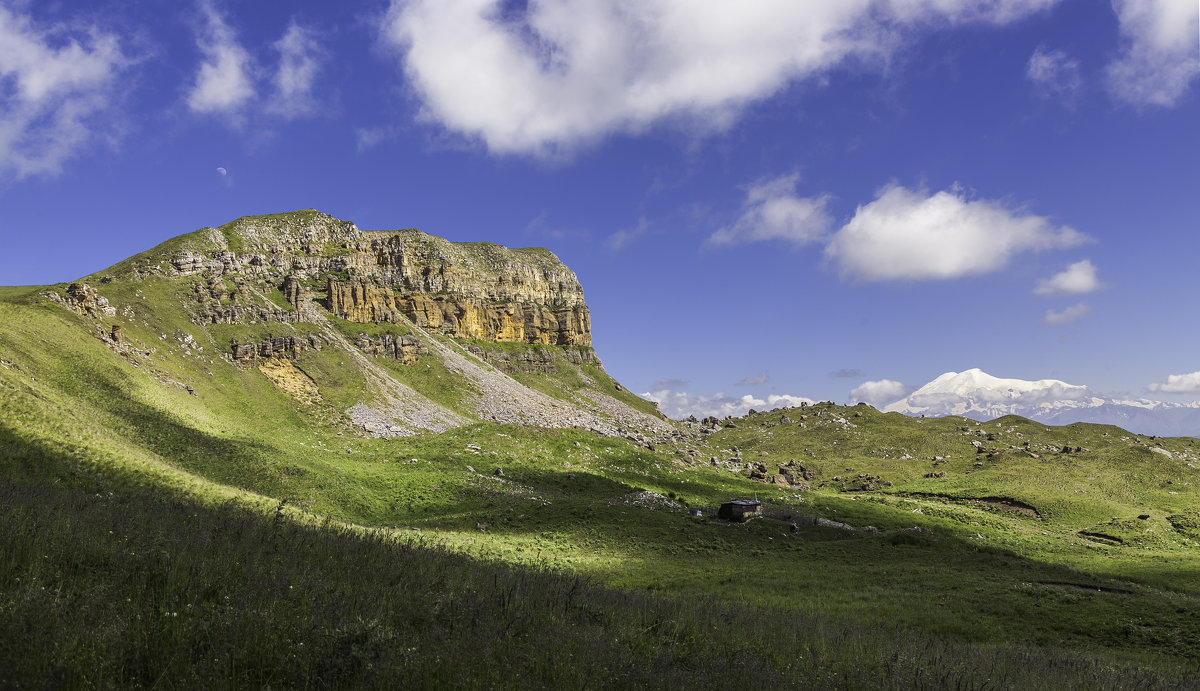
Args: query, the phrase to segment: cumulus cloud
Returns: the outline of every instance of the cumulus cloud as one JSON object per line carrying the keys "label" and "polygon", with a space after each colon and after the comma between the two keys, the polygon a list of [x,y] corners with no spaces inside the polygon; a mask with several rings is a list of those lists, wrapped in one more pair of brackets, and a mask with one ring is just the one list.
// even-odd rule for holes
{"label": "cumulus cloud", "polygon": [[906,397],[910,391],[909,387],[898,381],[884,379],[875,381],[868,381],[850,391],[850,399],[851,403],[866,402],[878,408]]}
{"label": "cumulus cloud", "polygon": [[806,397],[790,395],[785,394],[783,395],[768,395],[766,401],[768,407],[772,409],[779,407],[798,407],[802,405],[813,405],[815,401]]}
{"label": "cumulus cloud", "polygon": [[1061,50],[1048,50],[1043,47],[1038,47],[1028,61],[1026,75],[1034,84],[1039,92],[1048,96],[1057,96],[1070,99],[1076,96],[1082,88],[1083,84],[1080,68],[1080,63]]}
{"label": "cumulus cloud", "polygon": [[315,108],[312,92],[319,68],[319,48],[312,32],[293,22],[282,37],[273,46],[279,54],[279,67],[273,79],[274,93],[269,108],[271,112],[288,118],[306,114]]}
{"label": "cumulus cloud", "polygon": [[1108,66],[1107,75],[1111,93],[1120,100],[1139,106],[1173,106],[1200,72],[1200,38],[1197,33],[1200,22],[1200,4],[1193,0],[1113,0],[1123,45],[1120,57]]}
{"label": "cumulus cloud", "polygon": [[991,272],[1003,268],[1016,253],[1074,246],[1089,240],[1086,236],[1066,226],[1056,226],[1046,218],[1011,209],[997,201],[968,199],[962,190],[954,189],[930,194],[890,184],[880,192],[877,199],[858,208],[853,218],[836,233],[826,248],[826,256],[835,262],[843,276],[868,281],[946,279]]}
{"label": "cumulus cloud", "polygon": [[827,210],[829,199],[828,195],[815,198],[799,198],[794,191],[799,176],[794,174],[756,183],[748,188],[746,198],[742,206],[741,215],[733,225],[722,228],[708,238],[709,245],[726,245],[780,239],[800,246],[819,240],[827,233],[833,221]]}
{"label": "cumulus cloud", "polygon": [[235,114],[256,95],[251,74],[252,67],[250,55],[237,40],[235,34],[211,2],[202,2],[200,6],[204,17],[204,26],[197,40],[197,44],[204,56],[187,99],[188,106],[194,112],[208,114],[218,113]]}
{"label": "cumulus cloud", "polygon": [[118,37],[93,26],[81,32],[58,26],[38,26],[29,15],[0,4],[0,110],[0,176],[21,178],[58,173],[64,161],[76,153],[106,127],[104,121],[115,97],[114,81],[132,62],[122,49]]}
{"label": "cumulus cloud", "polygon": [[399,52],[409,82],[423,103],[423,116],[450,130],[481,139],[492,152],[556,155],[614,132],[638,132],[664,120],[684,121],[719,130],[733,123],[745,105],[772,95],[791,82],[818,76],[847,61],[883,63],[892,49],[926,25],[977,22],[1006,23],[1054,4],[1057,0],[845,0],[834,2],[799,2],[784,0],[732,3],[715,0],[549,0],[520,4],[491,0],[393,0],[383,22],[382,41]]}
{"label": "cumulus cloud", "polygon": [[1087,304],[1081,302],[1066,308],[1061,311],[1056,311],[1052,309],[1047,310],[1043,321],[1047,324],[1052,325],[1058,325],[1067,324],[1078,320],[1090,312],[1092,308]]}
{"label": "cumulus cloud", "polygon": [[1040,282],[1035,290],[1036,295],[1053,296],[1090,293],[1103,287],[1097,277],[1097,268],[1089,260],[1085,259],[1069,265],[1066,270]]}
{"label": "cumulus cloud", "polygon": [[1200,391],[1200,371],[1184,374],[1174,374],[1168,376],[1166,382],[1160,383],[1156,382],[1151,384],[1147,387],[1149,391],[1167,393],[1192,393]]}
{"label": "cumulus cloud", "polygon": [[805,397],[790,395],[770,395],[763,399],[749,394],[739,397],[729,396],[722,392],[711,395],[693,394],[679,389],[687,383],[677,380],[660,380],[653,385],[653,391],[641,394],[642,397],[657,403],[664,414],[675,419],[682,419],[691,415],[697,418],[739,416],[746,414],[750,409],[769,409],[781,407],[795,407],[805,404],[812,405],[814,401]]}

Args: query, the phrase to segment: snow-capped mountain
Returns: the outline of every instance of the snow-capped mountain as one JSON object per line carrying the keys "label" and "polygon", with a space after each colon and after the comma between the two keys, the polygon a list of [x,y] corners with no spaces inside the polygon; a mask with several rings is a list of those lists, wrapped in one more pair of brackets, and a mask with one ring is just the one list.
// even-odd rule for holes
{"label": "snow-capped mountain", "polygon": [[1160,436],[1200,436],[1200,402],[1183,404],[1142,399],[1116,399],[1096,395],[1085,386],[1049,379],[1034,381],[998,378],[976,368],[961,372],[946,372],[903,399],[884,407],[884,411],[927,416],[958,415],[978,420],[986,420],[1010,414],[1020,415],[1049,425],[1062,425],[1074,422],[1089,422],[1116,425],[1136,433]]}

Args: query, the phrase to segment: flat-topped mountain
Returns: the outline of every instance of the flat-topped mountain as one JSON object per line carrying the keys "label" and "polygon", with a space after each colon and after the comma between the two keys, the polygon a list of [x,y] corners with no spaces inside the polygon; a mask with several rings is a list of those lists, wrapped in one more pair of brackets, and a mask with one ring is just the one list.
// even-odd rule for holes
{"label": "flat-topped mountain", "polygon": [[312,210],[282,214],[241,218],[216,229],[203,229],[180,239],[177,250],[149,257],[159,263],[135,265],[135,271],[171,272],[161,260],[166,259],[178,275],[208,278],[209,290],[197,290],[197,318],[214,323],[232,323],[258,318],[294,321],[300,316],[263,313],[246,304],[247,290],[281,290],[293,311],[311,297],[335,316],[357,323],[396,323],[402,315],[421,327],[456,338],[503,342],[590,346],[590,317],[577,276],[550,252],[542,248],[510,249],[491,243],[455,243],[414,229],[391,231],[360,231],[355,225]]}
{"label": "flat-topped mountain", "polygon": [[[608,377],[591,346],[591,320],[578,277],[551,252],[541,248],[510,249],[490,242],[456,243],[417,230],[367,231],[316,210],[240,218],[217,228],[204,228],[178,237],[73,284],[48,289],[41,294],[91,320],[95,335],[134,365],[153,364],[165,378],[198,393],[221,361],[247,372],[255,370],[306,407],[333,399],[352,423],[377,436],[408,435],[420,430],[439,431],[480,420],[594,429],[609,435],[628,428],[652,434],[667,427],[654,405],[633,395]],[[198,377],[197,358],[207,371]]]}

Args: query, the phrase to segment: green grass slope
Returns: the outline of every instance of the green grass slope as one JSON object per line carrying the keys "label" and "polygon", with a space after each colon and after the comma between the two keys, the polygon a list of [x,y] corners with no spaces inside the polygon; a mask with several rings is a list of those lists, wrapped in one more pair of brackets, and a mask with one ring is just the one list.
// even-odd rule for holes
{"label": "green grass slope", "polygon": [[[143,273],[97,285],[119,310],[105,321],[75,315],[34,288],[0,289],[0,468],[5,564],[0,576],[1,684],[46,686],[374,684],[574,686],[599,677],[621,685],[669,686],[740,677],[775,686],[1165,687],[1195,685],[1200,644],[1200,534],[1195,439],[1148,439],[1105,426],[1051,428],[1013,417],[983,424],[956,418],[920,420],[858,407],[818,406],[750,415],[708,434],[682,425],[678,440],[652,444],[580,430],[474,423],[439,434],[373,439],[346,422],[344,410],[364,397],[365,375],[336,347],[308,353],[295,362],[320,391],[321,401],[306,405],[277,388],[260,370],[223,359],[230,340],[307,332],[305,324],[196,326],[180,307],[190,287],[183,281]],[[448,369],[382,363],[417,391],[461,412],[469,398]],[[587,390],[624,395],[600,369],[518,378],[564,400]],[[771,517],[730,525],[710,517],[721,501],[758,495]],[[772,484],[748,476],[761,463],[769,476],[794,459],[808,473],[807,488]],[[113,323],[121,324],[126,348],[114,349],[99,337]],[[847,525],[807,525],[814,516]]]}

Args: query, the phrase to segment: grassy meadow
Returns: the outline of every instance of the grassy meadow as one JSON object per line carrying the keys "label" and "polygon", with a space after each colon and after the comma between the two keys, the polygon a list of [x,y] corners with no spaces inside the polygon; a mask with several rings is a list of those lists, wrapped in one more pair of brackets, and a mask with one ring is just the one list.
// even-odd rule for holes
{"label": "grassy meadow", "polygon": [[[303,354],[294,362],[320,389],[321,401],[305,405],[274,386],[259,370],[222,359],[231,342],[310,332],[309,324],[195,325],[180,308],[190,293],[186,284],[151,276],[99,286],[119,312],[104,322],[81,317],[42,296],[49,288],[0,290],[0,527],[0,684],[6,687],[285,686],[676,687],[734,680],[765,687],[1189,688],[1200,684],[1200,450],[1195,439],[1155,439],[1100,425],[1048,427],[1016,417],[981,423],[960,418],[920,419],[828,404],[747,415],[710,432],[680,423],[680,437],[648,444],[576,429],[555,430],[477,422],[439,434],[374,439],[349,425],[343,410],[361,401],[367,383],[351,358],[332,347]],[[388,374],[454,411],[469,416],[470,394],[432,354],[411,367],[379,359]],[[611,386],[602,369],[559,362],[560,372],[537,387],[566,401],[589,380]],[[758,496],[769,517],[735,525],[713,519],[720,502]],[[759,463],[768,479],[783,465],[805,473],[803,487],[748,478]],[[97,337],[111,323],[121,324],[127,349],[117,353]],[[361,325],[334,324],[348,335]]]}

